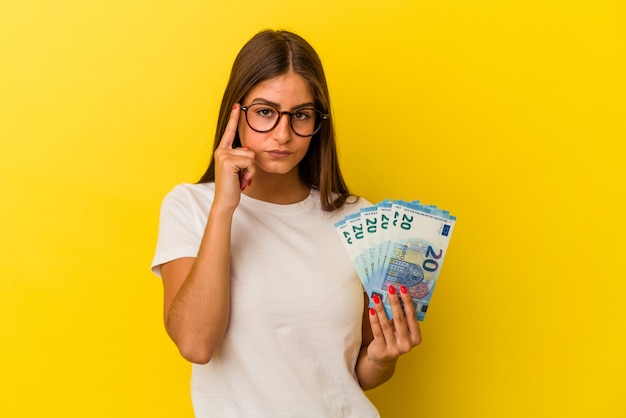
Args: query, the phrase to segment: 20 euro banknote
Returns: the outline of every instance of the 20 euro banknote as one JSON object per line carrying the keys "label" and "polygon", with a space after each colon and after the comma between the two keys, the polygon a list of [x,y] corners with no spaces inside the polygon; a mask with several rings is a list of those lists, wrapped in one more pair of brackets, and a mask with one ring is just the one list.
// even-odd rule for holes
{"label": "20 euro banknote", "polygon": [[383,302],[388,317],[393,318],[387,295],[387,289],[392,285],[397,288],[404,285],[412,297],[418,319],[424,320],[447,250],[456,220],[449,212],[439,209],[434,206],[422,205],[418,202],[392,201],[387,200],[371,207],[362,209],[358,214],[351,215],[339,222],[335,226],[362,282],[370,298],[377,293]]}

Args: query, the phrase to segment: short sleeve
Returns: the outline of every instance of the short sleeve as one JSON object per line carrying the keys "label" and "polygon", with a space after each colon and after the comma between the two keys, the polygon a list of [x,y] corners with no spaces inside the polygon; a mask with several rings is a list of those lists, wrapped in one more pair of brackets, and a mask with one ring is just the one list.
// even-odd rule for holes
{"label": "short sleeve", "polygon": [[161,278],[160,266],[165,263],[182,257],[196,257],[199,249],[206,220],[206,215],[202,215],[196,200],[188,188],[177,186],[165,196],[161,205],[159,223],[158,236],[155,254],[152,262],[151,271]]}

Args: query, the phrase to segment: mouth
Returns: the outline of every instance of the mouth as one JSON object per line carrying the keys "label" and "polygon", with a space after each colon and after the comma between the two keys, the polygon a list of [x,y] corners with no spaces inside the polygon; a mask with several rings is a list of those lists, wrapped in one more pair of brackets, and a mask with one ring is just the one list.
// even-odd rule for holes
{"label": "mouth", "polygon": [[292,152],[285,150],[270,150],[266,153],[275,158],[284,158],[289,156],[292,155]]}

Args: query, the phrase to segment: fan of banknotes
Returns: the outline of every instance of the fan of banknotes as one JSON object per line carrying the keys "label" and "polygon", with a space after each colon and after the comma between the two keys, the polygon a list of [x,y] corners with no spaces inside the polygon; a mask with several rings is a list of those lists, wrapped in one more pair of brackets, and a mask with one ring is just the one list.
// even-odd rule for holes
{"label": "fan of banknotes", "polygon": [[376,293],[383,302],[388,318],[392,318],[391,308],[388,302],[387,289],[391,285],[398,289],[402,286],[406,287],[414,302],[418,319],[423,322],[441,269],[456,219],[448,212],[429,205],[422,205],[417,201],[386,200],[373,206],[361,209],[359,213],[348,216],[334,225],[337,230],[357,272],[371,300]]}

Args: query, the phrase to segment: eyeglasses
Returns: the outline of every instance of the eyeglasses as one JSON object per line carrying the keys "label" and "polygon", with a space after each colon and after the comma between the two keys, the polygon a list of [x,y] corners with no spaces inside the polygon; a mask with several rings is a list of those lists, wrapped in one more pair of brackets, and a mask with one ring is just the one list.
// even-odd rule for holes
{"label": "eyeglasses", "polygon": [[290,126],[296,135],[303,137],[310,137],[317,133],[321,127],[322,122],[329,119],[329,115],[313,108],[302,108],[293,112],[285,111],[280,111],[272,105],[258,103],[247,106],[241,106],[241,110],[245,112],[246,121],[249,127],[253,130],[260,133],[265,133],[271,131],[279,124],[280,120],[283,115],[288,115]]}

